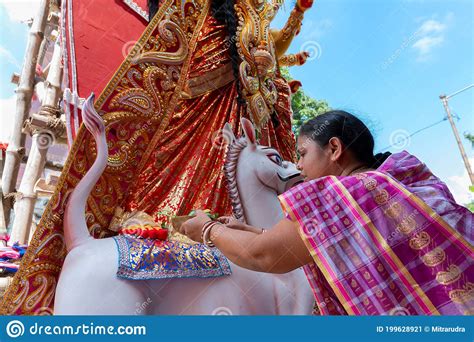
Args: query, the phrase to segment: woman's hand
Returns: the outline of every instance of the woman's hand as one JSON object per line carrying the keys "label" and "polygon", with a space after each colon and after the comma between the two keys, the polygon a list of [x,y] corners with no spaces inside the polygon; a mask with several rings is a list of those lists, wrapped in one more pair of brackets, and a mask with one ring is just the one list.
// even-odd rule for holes
{"label": "woman's hand", "polygon": [[205,212],[201,210],[196,210],[196,216],[184,222],[181,226],[179,230],[180,233],[185,235],[191,239],[197,242],[202,242],[201,235],[203,226],[207,222],[212,221],[209,217]]}

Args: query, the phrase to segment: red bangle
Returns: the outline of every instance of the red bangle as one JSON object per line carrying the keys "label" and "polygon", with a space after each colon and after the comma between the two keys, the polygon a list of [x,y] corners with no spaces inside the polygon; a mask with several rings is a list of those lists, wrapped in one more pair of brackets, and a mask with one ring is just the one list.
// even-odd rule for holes
{"label": "red bangle", "polygon": [[211,220],[206,222],[205,222],[203,226],[202,225],[201,236],[201,241],[203,241],[204,237],[204,235],[205,231],[209,228],[207,227],[215,222]]}
{"label": "red bangle", "polygon": [[222,223],[215,221],[214,222],[206,227],[206,230],[204,231],[203,238],[203,243],[208,246],[211,247],[215,247],[215,245],[211,240],[211,232],[213,227]]}

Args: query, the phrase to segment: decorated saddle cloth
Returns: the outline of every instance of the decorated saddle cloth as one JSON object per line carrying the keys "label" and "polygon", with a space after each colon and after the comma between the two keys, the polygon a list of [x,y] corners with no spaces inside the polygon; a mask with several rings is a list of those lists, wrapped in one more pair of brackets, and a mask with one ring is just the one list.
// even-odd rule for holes
{"label": "decorated saddle cloth", "polygon": [[143,239],[125,235],[119,235],[113,238],[117,245],[119,257],[117,277],[136,280],[179,278],[193,277],[198,278],[218,277],[232,274],[231,269],[225,256],[216,248],[211,248],[203,244],[191,244],[179,241],[168,241],[149,239]]}

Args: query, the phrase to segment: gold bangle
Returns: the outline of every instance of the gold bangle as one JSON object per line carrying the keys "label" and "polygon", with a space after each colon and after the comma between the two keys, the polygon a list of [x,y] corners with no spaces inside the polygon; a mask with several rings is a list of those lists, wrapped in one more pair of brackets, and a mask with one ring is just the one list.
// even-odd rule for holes
{"label": "gold bangle", "polygon": [[301,28],[302,20],[303,20],[304,12],[302,11],[298,8],[294,8],[291,12],[289,17],[285,25],[281,31],[283,41],[287,41],[289,39],[293,36],[295,36],[297,31]]}
{"label": "gold bangle", "polygon": [[207,226],[205,231],[203,235],[203,243],[208,246],[211,247],[215,247],[215,244],[212,242],[210,237],[212,228],[220,223],[216,221],[213,221],[212,223]]}
{"label": "gold bangle", "polygon": [[292,66],[300,64],[296,54],[289,54],[287,55],[283,55],[278,61],[281,66]]}

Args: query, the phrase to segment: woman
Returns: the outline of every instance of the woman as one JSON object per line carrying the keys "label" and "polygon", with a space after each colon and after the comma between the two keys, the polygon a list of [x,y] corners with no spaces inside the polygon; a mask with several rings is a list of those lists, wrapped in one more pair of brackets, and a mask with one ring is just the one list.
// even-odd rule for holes
{"label": "woman", "polygon": [[455,202],[446,185],[433,175],[425,165],[405,151],[395,154],[373,155],[374,140],[367,127],[353,115],[342,111],[330,111],[307,122],[301,128],[297,143],[300,156],[298,164],[306,181],[278,197],[287,216],[268,232],[254,227],[249,227],[226,217],[220,218],[219,222],[213,222],[201,211],[181,226],[181,232],[196,241],[203,241],[218,248],[233,262],[243,267],[261,272],[284,273],[303,266],[314,293],[315,299],[321,314],[345,314],[366,315],[389,314],[474,314],[473,231],[473,214]]}

